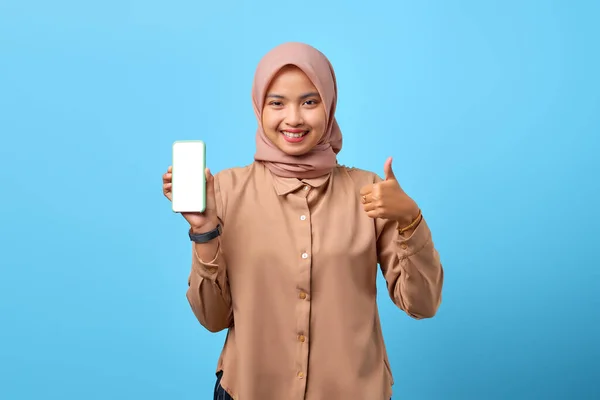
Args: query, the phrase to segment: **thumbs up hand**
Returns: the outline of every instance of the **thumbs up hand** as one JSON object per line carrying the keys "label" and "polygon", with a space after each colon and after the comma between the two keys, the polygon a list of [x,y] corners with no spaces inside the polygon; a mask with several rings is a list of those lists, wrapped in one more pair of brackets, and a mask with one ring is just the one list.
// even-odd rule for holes
{"label": "thumbs up hand", "polygon": [[373,184],[366,185],[360,190],[361,202],[365,211],[370,218],[380,218],[398,221],[402,225],[408,225],[418,216],[419,208],[415,201],[406,194],[396,179],[395,175],[392,168],[392,159],[391,157],[386,160],[384,167],[384,180]]}

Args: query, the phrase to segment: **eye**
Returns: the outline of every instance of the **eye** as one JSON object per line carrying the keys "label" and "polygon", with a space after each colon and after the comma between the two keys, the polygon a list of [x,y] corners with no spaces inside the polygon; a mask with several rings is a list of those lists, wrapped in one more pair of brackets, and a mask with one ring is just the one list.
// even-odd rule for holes
{"label": "eye", "polygon": [[319,103],[318,102],[317,100],[307,100],[305,103],[306,105],[313,106]]}
{"label": "eye", "polygon": [[271,101],[269,104],[269,105],[277,107],[282,106],[282,103],[278,101]]}

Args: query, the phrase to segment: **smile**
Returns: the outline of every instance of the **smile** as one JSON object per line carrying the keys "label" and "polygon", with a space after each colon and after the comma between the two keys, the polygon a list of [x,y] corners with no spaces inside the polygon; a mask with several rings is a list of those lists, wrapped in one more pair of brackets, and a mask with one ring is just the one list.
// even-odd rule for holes
{"label": "smile", "polygon": [[308,132],[309,131],[297,132],[291,132],[287,131],[283,130],[285,131],[281,131],[286,137],[293,138],[300,138],[307,134]]}

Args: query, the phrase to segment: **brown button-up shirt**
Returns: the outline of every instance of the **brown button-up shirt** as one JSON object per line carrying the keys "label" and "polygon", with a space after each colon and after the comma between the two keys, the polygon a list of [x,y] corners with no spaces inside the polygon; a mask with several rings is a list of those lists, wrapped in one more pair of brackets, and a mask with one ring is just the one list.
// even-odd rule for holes
{"label": "brown button-up shirt", "polygon": [[200,260],[193,250],[187,297],[194,313],[201,324],[213,333],[228,328],[227,338],[216,369],[224,372],[221,384],[233,398],[243,400],[387,400],[391,397],[393,380],[384,344],[376,301],[377,264],[381,267],[390,297],[398,307],[416,319],[432,317],[440,306],[443,277],[443,270],[427,224],[423,219],[408,239],[399,235],[396,221],[369,218],[362,208],[359,192],[362,186],[382,180],[375,173],[338,165],[329,176],[303,180],[277,177],[260,163],[255,162],[245,167],[225,170],[214,176],[218,215],[223,227],[215,260]]}

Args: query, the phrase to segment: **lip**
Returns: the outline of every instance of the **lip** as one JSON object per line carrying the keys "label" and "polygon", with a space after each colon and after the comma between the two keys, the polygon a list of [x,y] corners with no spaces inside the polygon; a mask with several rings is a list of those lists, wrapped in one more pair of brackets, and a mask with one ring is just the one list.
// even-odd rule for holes
{"label": "lip", "polygon": [[[286,130],[288,129],[280,131],[283,138],[286,142],[294,144],[298,144],[304,141],[309,131],[300,130],[296,129],[292,130]],[[298,137],[292,137],[285,134],[285,132],[287,132],[293,134],[302,134]]]}
{"label": "lip", "polygon": [[298,129],[282,129],[282,131],[293,133],[302,133],[307,131],[308,130]]}

